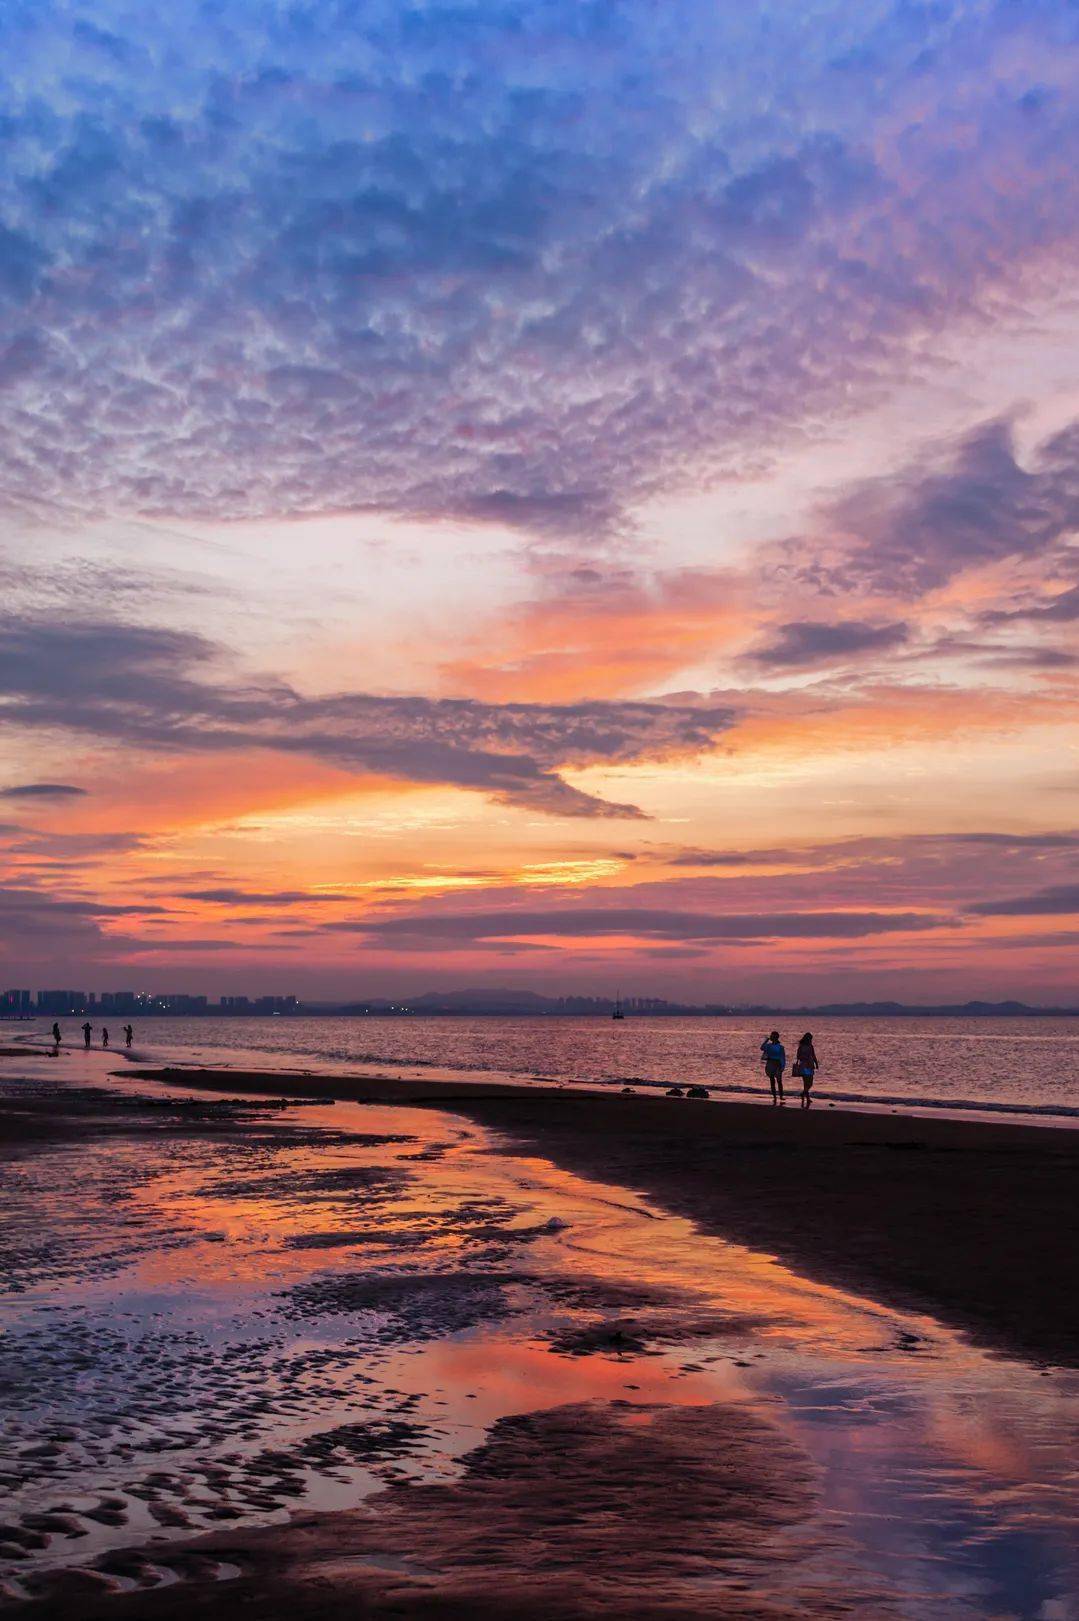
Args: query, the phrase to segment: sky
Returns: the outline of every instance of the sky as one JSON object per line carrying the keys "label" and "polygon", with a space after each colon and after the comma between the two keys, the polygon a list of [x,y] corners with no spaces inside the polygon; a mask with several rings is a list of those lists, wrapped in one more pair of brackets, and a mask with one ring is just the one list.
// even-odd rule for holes
{"label": "sky", "polygon": [[715,1000],[1079,1001],[1079,639],[1079,9],[1066,0],[404,0],[202,0],[171,8],[118,0],[9,0],[0,16],[0,978],[11,985],[361,998],[476,986]]}

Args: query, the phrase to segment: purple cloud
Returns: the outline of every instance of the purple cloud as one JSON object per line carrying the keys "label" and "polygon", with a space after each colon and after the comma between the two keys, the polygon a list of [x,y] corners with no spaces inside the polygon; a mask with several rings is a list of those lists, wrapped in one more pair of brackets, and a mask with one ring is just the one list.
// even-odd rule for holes
{"label": "purple cloud", "polygon": [[[916,595],[940,585],[966,568],[1011,558],[1060,552],[1079,522],[1079,423],[1039,444],[1028,468],[1018,462],[1010,422],[988,422],[915,463],[889,475],[860,483],[822,513],[828,548],[839,555],[823,576],[833,590],[883,589]],[[1055,606],[1061,619],[1070,617],[1067,596]]]}
{"label": "purple cloud", "polygon": [[970,907],[971,913],[980,916],[1023,916],[1079,914],[1079,884],[1065,884],[1046,888],[1036,893],[980,902]]}
{"label": "purple cloud", "polygon": [[180,898],[189,899],[227,906],[246,905],[290,905],[302,903],[339,904],[345,903],[349,898],[344,896],[307,891],[288,890],[254,891],[228,887],[206,889],[182,890],[178,892]]}
{"label": "purple cloud", "polygon": [[1079,620],[1079,584],[1047,599],[1032,600],[1028,605],[1016,608],[987,610],[980,617],[981,622],[988,625],[999,625],[1025,621],[1034,623],[1055,624],[1071,624]]}
{"label": "purple cloud", "polygon": [[634,806],[607,802],[574,787],[559,774],[565,769],[677,757],[707,751],[732,723],[734,713],[725,706],[632,701],[565,704],[491,704],[471,700],[387,697],[351,691],[308,699],[285,683],[268,679],[246,683],[222,674],[223,650],[194,634],[116,622],[56,624],[51,621],[11,619],[0,631],[0,692],[9,726],[66,728],[147,749],[168,748],[203,752],[258,748],[308,755],[354,771],[473,789],[503,802],[561,816],[638,818],[642,813]]}
{"label": "purple cloud", "polygon": [[834,622],[796,621],[769,627],[756,647],[746,656],[756,666],[781,669],[840,664],[869,655],[886,653],[903,646],[909,638],[909,627],[903,622],[875,623],[857,620],[843,620]]}
{"label": "purple cloud", "polygon": [[635,905],[524,910],[447,912],[438,909],[412,911],[401,916],[325,924],[328,931],[363,934],[384,945],[452,940],[460,944],[536,935],[550,935],[571,938],[618,935],[691,942],[783,938],[858,938],[879,934],[920,931],[941,927],[949,920],[935,914],[868,911],[830,911],[764,914],[758,913],[720,915]]}
{"label": "purple cloud", "polygon": [[[5,8],[0,35],[6,74],[0,212],[0,426],[6,498],[34,508],[222,517],[367,508],[490,519],[545,534],[609,531],[634,500],[707,469],[738,472],[769,442],[855,403],[905,371],[917,340],[983,311],[1033,262],[1074,251],[1079,181],[1068,57],[1076,20],[1061,4],[961,4],[742,8],[689,0],[598,5],[556,0],[305,7],[147,8],[130,0],[96,0],[92,21],[59,0]],[[928,490],[923,494],[966,546],[992,505]]]}
{"label": "purple cloud", "polygon": [[36,782],[0,788],[0,798],[19,800],[50,800],[59,801],[84,796],[87,790],[74,785],[44,782]]}

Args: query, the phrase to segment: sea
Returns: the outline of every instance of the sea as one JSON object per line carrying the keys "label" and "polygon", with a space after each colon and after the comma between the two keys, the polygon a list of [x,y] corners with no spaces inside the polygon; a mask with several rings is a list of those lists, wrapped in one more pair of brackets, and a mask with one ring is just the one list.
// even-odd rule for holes
{"label": "sea", "polygon": [[[703,1084],[715,1098],[768,1099],[759,1046],[772,1027],[778,1027],[791,1061],[802,1032],[810,1027],[821,1066],[813,1092],[815,1105],[916,1113],[941,1111],[962,1116],[1008,1115],[1054,1123],[1079,1122],[1079,1017],[850,1017],[788,1018],[627,1016],[622,1022],[598,1017],[433,1017],[401,1015],[336,1017],[162,1018],[136,1019],[133,1048],[122,1052],[122,1016],[108,1020],[113,1049],[139,1062],[168,1064],[436,1078],[644,1090]],[[38,1045],[47,1040],[51,1019],[4,1027],[6,1038]],[[80,1019],[63,1020],[65,1045],[81,1046]],[[800,1090],[788,1074],[788,1092]]]}

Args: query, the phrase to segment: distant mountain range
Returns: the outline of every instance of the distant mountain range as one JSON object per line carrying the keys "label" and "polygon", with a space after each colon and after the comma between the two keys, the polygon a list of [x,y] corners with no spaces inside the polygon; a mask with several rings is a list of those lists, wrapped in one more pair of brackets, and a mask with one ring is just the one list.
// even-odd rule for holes
{"label": "distant mountain range", "polygon": [[741,1013],[766,1013],[809,1014],[860,1017],[932,1016],[937,1017],[1012,1017],[1079,1016],[1079,1007],[1034,1006],[1014,1000],[995,1002],[973,1000],[961,1004],[911,1005],[890,1001],[823,1004],[782,1009],[763,1006],[741,1007],[730,1011]]}
{"label": "distant mountain range", "polygon": [[[659,998],[620,998],[620,1004],[627,1017],[698,1016],[750,1016],[925,1017],[1020,1017],[1079,1016],[1079,1008],[1033,1006],[1013,999],[996,1002],[973,1000],[961,1004],[911,1005],[889,1000],[829,1003],[780,1007],[775,1004],[694,1004],[670,1002]],[[381,999],[341,1004],[309,1004],[302,1010],[309,1013],[422,1015],[427,1016],[610,1016],[616,1003],[614,997],[551,997],[533,992],[494,987],[425,993],[396,1003]]]}

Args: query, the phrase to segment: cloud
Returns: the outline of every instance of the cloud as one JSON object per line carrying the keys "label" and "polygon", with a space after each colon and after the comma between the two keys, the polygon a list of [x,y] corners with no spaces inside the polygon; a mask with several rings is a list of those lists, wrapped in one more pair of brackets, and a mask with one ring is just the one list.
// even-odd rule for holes
{"label": "cloud", "polygon": [[1016,608],[987,610],[979,616],[982,624],[997,625],[1026,621],[1053,624],[1071,624],[1079,619],[1079,585],[1049,598],[1036,600],[1023,607]]}
{"label": "cloud", "polygon": [[106,938],[97,920],[85,905],[64,901],[39,891],[9,886],[0,886],[0,950],[18,951],[20,960],[32,956],[35,950],[56,949],[73,956],[93,955]]}
{"label": "cloud", "polygon": [[866,655],[889,652],[903,645],[909,637],[909,627],[903,622],[876,623],[854,620],[844,620],[830,623],[817,621],[795,621],[770,627],[764,634],[759,644],[746,655],[755,665],[769,667],[804,667],[840,663]]}
{"label": "cloud", "polygon": [[[38,908],[53,917],[84,918],[124,914],[129,908],[113,907],[76,898],[60,898],[35,889],[5,886],[0,888],[0,913],[6,918],[31,913]],[[161,908],[148,908],[148,910],[161,910]]]}
{"label": "cloud", "polygon": [[46,891],[18,885],[0,885],[0,956],[5,951],[20,962],[31,958],[37,950],[72,959],[88,960],[135,945],[134,941],[106,930],[101,924],[124,918],[134,921],[146,915],[169,916],[168,909],[160,906],[116,906],[76,897],[57,896]]}
{"label": "cloud", "polygon": [[697,849],[683,849],[664,856],[665,864],[674,867],[737,869],[758,863],[763,863],[767,858],[764,853],[731,851],[713,851]]}
{"label": "cloud", "polygon": [[[822,537],[812,543],[827,562],[817,576],[833,590],[874,589],[916,595],[942,585],[966,568],[1059,551],[1079,524],[1079,422],[1040,443],[1026,467],[1018,461],[1011,422],[990,421],[889,475],[862,482],[828,505],[821,514]],[[1065,619],[1071,613],[1070,593],[1048,607]]]}
{"label": "cloud", "polygon": [[628,566],[627,562],[582,566],[579,554],[549,551],[529,557],[537,595],[500,609],[469,642],[457,643],[442,671],[447,684],[485,697],[563,699],[587,692],[590,696],[619,695],[627,691],[660,690],[673,676],[703,659],[711,660],[723,642],[744,640],[747,610],[745,578],[730,569],[692,567],[658,570]]}
{"label": "cloud", "polygon": [[128,0],[96,0],[92,24],[65,0],[4,8],[0,44],[19,70],[6,85],[0,207],[0,424],[6,499],[40,509],[229,517],[366,508],[487,519],[545,535],[609,532],[638,498],[708,469],[738,472],[770,442],[867,397],[918,361],[921,340],[966,315],[988,312],[1021,277],[1074,251],[1079,183],[1068,59],[1075,18],[1060,4],[914,4],[718,7],[709,1],[437,0],[418,8],[395,3],[153,8]]}
{"label": "cloud", "polygon": [[459,944],[534,936],[585,938],[624,935],[641,938],[694,942],[748,939],[795,938],[855,938],[886,933],[919,931],[941,927],[947,920],[934,914],[867,911],[830,911],[764,914],[716,914],[635,906],[588,907],[448,913],[433,910],[368,921],[334,922],[324,925],[330,931],[360,933],[388,947],[394,943],[452,941]]}
{"label": "cloud", "polygon": [[[160,566],[150,567],[142,560],[135,566],[127,559],[104,562],[77,553],[50,557],[48,563],[31,561],[26,557],[0,561],[0,587],[7,610],[82,616],[88,603],[108,602],[114,610],[122,605],[133,615],[144,614],[151,603],[160,612],[163,603],[181,605],[190,600],[202,610],[207,602],[221,603],[235,597],[237,591],[219,576],[212,579],[184,570]],[[188,553],[197,543],[189,535],[138,522],[127,524],[113,520],[105,531],[110,545],[123,541],[132,547],[144,549],[148,539],[166,539]],[[85,547],[102,541],[92,529],[80,528],[77,544]]]}
{"label": "cloud", "polygon": [[272,950],[271,946],[258,940],[215,938],[153,937],[144,935],[139,938],[120,942],[108,942],[115,947],[122,946],[124,958],[139,958],[160,953],[176,953],[212,951],[227,951],[242,952],[245,958],[249,953]]}
{"label": "cloud", "polygon": [[223,671],[223,650],[195,634],[116,622],[57,624],[36,619],[11,619],[0,630],[0,690],[7,724],[90,733],[141,748],[207,752],[257,748],[309,755],[349,771],[476,790],[501,802],[565,817],[640,817],[637,807],[604,801],[569,784],[562,770],[678,757],[707,751],[732,723],[734,713],[727,706],[628,701],[563,704],[492,704],[469,700],[392,697],[350,691],[307,699],[286,683],[269,678],[245,683]]}
{"label": "cloud", "polygon": [[351,898],[346,896],[307,891],[287,890],[254,891],[237,888],[222,887],[210,889],[183,890],[178,892],[180,898],[230,906],[239,905],[288,905],[304,903],[340,904]]}
{"label": "cloud", "polygon": [[1060,929],[1055,932],[1008,933],[979,940],[979,950],[987,949],[1013,952],[1018,948],[1034,947],[1041,949],[1064,949],[1070,952],[1079,947],[1079,930]]}
{"label": "cloud", "polygon": [[41,782],[10,786],[0,790],[0,798],[19,800],[51,800],[60,801],[84,796],[88,791],[75,785]]}
{"label": "cloud", "polygon": [[0,824],[0,839],[5,840],[5,855],[16,858],[23,873],[29,868],[46,868],[72,871],[94,865],[103,857],[131,854],[148,848],[149,841],[141,835],[127,832],[75,833],[61,833],[31,829],[15,824]]}
{"label": "cloud", "polygon": [[971,914],[982,916],[1014,916],[1067,915],[1079,913],[1079,884],[1066,884],[1048,887],[1036,893],[980,902],[970,907]]}
{"label": "cloud", "polygon": [[1011,905],[1010,897],[1072,884],[1079,858],[1079,835],[1069,830],[1013,832],[973,828],[969,832],[863,836],[800,845],[749,847],[738,851],[656,850],[656,858],[670,873],[622,894],[636,904],[732,914],[755,913],[762,918],[790,912],[863,909],[925,912],[973,921],[982,903]]}
{"label": "cloud", "polygon": [[685,849],[658,853],[666,865],[674,867],[729,869],[737,871],[748,866],[782,866],[814,870],[823,867],[860,866],[921,860],[938,861],[993,850],[999,857],[1030,856],[1037,860],[1049,855],[1079,853],[1079,834],[1068,831],[1018,832],[972,830],[967,832],[854,837],[799,846],[770,846],[736,850]]}
{"label": "cloud", "polygon": [[1056,831],[1028,833],[1013,833],[997,831],[972,831],[963,833],[924,835],[919,842],[931,842],[946,846],[988,847],[1013,851],[1079,851],[1079,833]]}
{"label": "cloud", "polygon": [[1044,646],[1016,646],[997,650],[988,657],[985,662],[995,668],[1012,668],[1048,671],[1069,670],[1079,664],[1079,656],[1062,649]]}

